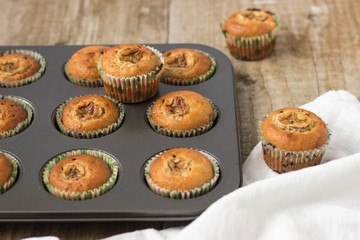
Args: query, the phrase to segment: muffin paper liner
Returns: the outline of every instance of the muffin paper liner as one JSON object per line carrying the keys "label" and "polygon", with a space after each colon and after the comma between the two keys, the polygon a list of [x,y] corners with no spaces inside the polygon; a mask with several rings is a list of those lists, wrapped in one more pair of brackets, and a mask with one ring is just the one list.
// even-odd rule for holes
{"label": "muffin paper liner", "polygon": [[250,37],[246,37],[232,36],[225,30],[224,26],[225,20],[220,25],[226,41],[227,46],[231,54],[236,58],[242,60],[258,60],[266,57],[270,55],[273,51],[275,47],[276,43],[276,38],[278,30],[279,23],[277,15],[272,15],[275,22],[276,26],[273,30],[265,34],[258,36]]}
{"label": "muffin paper liner", "polygon": [[181,86],[192,85],[198,84],[203,82],[207,80],[214,74],[216,67],[216,62],[214,58],[209,54],[200,50],[196,49],[195,50],[202,53],[203,54],[210,60],[211,66],[208,72],[204,73],[204,74],[194,78],[184,79],[173,78],[166,76],[162,75],[160,79],[161,82],[166,84],[173,85]]}
{"label": "muffin paper liner", "polygon": [[27,113],[27,118],[23,121],[18,124],[14,129],[8,131],[2,132],[0,132],[0,139],[2,139],[13,136],[20,133],[21,132],[27,128],[31,123],[33,116],[33,107],[25,100],[19,97],[7,95],[0,95],[0,99],[4,99],[12,101],[16,103],[17,103],[24,108]]}
{"label": "muffin paper liner", "polygon": [[298,170],[303,168],[320,164],[322,158],[326,148],[330,140],[331,132],[328,128],[328,136],[327,140],[323,145],[318,148],[306,151],[290,151],[279,148],[273,145],[266,140],[262,133],[261,127],[263,122],[261,121],[258,127],[258,131],[262,145],[264,160],[269,167],[273,170],[279,173],[289,172],[291,171]]}
{"label": "muffin paper liner", "polygon": [[79,86],[86,87],[92,87],[94,88],[103,86],[103,81],[100,79],[89,80],[85,79],[81,79],[74,76],[70,74],[69,69],[69,61],[71,60],[67,60],[64,66],[64,72],[69,81],[74,84]]}
{"label": "muffin paper liner", "polygon": [[1,185],[0,183],[0,195],[8,190],[13,186],[17,179],[18,175],[18,171],[19,165],[15,157],[10,154],[6,152],[0,151],[0,153],[4,154],[10,162],[13,168],[13,169],[12,173],[9,179],[3,184]]}
{"label": "muffin paper liner", "polygon": [[[107,153],[98,150],[80,149],[78,150],[74,150],[60,154],[50,160],[46,165],[43,171],[43,176],[42,174],[43,182],[47,190],[53,195],[58,198],[69,200],[81,200],[92,199],[97,197],[109,191],[115,184],[118,176],[121,169],[119,165],[115,159]],[[58,189],[51,185],[49,181],[51,169],[61,160],[68,157],[73,156],[79,154],[86,154],[95,156],[103,160],[111,168],[112,174],[108,181],[101,186],[97,188],[82,192],[72,192],[62,191]]]}
{"label": "muffin paper liner", "polygon": [[157,50],[149,46],[145,46],[155,53],[158,57],[161,63],[152,71],[146,74],[129,77],[114,76],[105,72],[101,67],[101,63],[102,55],[99,59],[98,64],[98,70],[103,81],[103,84],[107,94],[111,97],[116,99],[121,102],[126,103],[135,103],[142,102],[154,96],[158,90],[159,86],[161,73],[163,68],[164,59],[161,53]]}
{"label": "muffin paper liner", "polygon": [[118,129],[121,125],[123,121],[125,114],[125,106],[121,103],[107,96],[103,96],[109,99],[113,102],[115,103],[119,110],[119,116],[117,120],[117,121],[102,129],[85,132],[73,130],[69,129],[64,126],[62,122],[63,112],[67,104],[75,98],[71,98],[64,102],[57,108],[56,113],[56,122],[61,132],[62,133],[70,137],[82,139],[87,139],[96,138],[108,135]]}
{"label": "muffin paper liner", "polygon": [[152,118],[152,108],[156,101],[155,101],[147,108],[146,113],[147,118],[149,123],[153,130],[162,135],[173,137],[177,137],[181,138],[197,136],[207,132],[208,131],[212,128],[216,121],[217,117],[219,113],[219,109],[211,100],[206,98],[210,103],[212,107],[213,111],[213,113],[210,117],[209,123],[199,127],[193,129],[185,130],[180,130],[168,129],[161,126],[154,122]]}
{"label": "muffin paper liner", "polygon": [[36,52],[31,50],[21,49],[13,49],[15,50],[10,50],[5,52],[2,54],[0,54],[0,56],[11,54],[24,54],[29,56],[33,58],[40,64],[40,68],[37,73],[31,76],[27,77],[26,78],[14,81],[0,81],[0,87],[5,88],[10,88],[19,87],[36,81],[37,80],[44,74],[46,66],[46,61],[44,57],[40,54]]}
{"label": "muffin paper liner", "polygon": [[202,195],[210,191],[216,184],[219,178],[220,174],[220,169],[218,161],[212,156],[204,151],[199,150],[197,149],[193,149],[198,151],[208,158],[211,163],[213,168],[214,176],[211,180],[199,187],[187,190],[170,190],[159,186],[151,179],[150,174],[150,169],[151,165],[154,161],[159,156],[166,151],[161,152],[152,157],[145,165],[144,173],[146,181],[150,189],[157,194],[167,198],[176,199],[187,199],[197,197]]}

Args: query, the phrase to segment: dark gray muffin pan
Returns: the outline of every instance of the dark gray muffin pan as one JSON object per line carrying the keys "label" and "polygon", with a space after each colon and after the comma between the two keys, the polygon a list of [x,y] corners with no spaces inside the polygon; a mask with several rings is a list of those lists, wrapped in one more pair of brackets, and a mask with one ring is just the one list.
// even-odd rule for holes
{"label": "dark gray muffin pan", "polygon": [[[104,88],[88,88],[75,85],[67,80],[63,71],[63,65],[75,52],[85,46],[12,46],[0,47],[0,53],[13,49],[28,49],[38,52],[44,56],[47,62],[46,71],[40,79],[30,84],[15,88],[0,88],[0,94],[18,96],[27,100],[34,107],[34,117],[29,127],[17,135],[4,139],[0,139],[0,150],[11,153],[19,162],[19,176],[13,187],[6,192],[0,195],[0,221],[128,221],[172,221],[193,219],[219,198],[241,186],[241,165],[236,105],[232,66],[228,58],[218,50],[207,46],[195,44],[155,44],[151,46],[162,52],[177,48],[189,48],[202,50],[212,55],[216,60],[217,66],[214,75],[208,80],[200,84],[189,86],[174,86],[161,83],[157,94],[146,102],[134,104],[125,104],[126,110],[124,121],[118,130],[106,136],[93,139],[77,139],[66,136],[59,132],[54,119],[54,112],[60,104],[71,97],[90,94],[106,94]],[[97,149],[111,154],[119,162],[121,169],[117,182],[110,191],[94,199],[78,201],[65,200],[54,197],[46,190],[42,181],[42,171],[47,162],[56,155],[75,149]],[[158,152],[175,147],[185,147],[203,150],[213,155],[219,161],[221,172],[219,180],[214,188],[204,195],[195,198],[182,200],[165,198],[153,193],[148,187],[145,181],[143,171],[146,161]],[[160,135],[153,131],[146,120],[145,113],[146,109],[152,102],[165,93],[179,90],[189,90],[197,92],[210,99],[218,106],[220,113],[214,126],[210,131],[198,136],[187,138],[176,138]]]}

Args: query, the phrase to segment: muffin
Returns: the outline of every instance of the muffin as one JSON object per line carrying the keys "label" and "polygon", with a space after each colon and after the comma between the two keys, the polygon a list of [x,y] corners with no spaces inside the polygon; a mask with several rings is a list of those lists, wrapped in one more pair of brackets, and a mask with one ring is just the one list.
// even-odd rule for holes
{"label": "muffin", "polygon": [[45,70],[46,61],[40,54],[29,50],[13,50],[4,53],[0,57],[0,87],[4,87],[8,88],[13,87],[18,87],[35,81],[41,77]]}
{"label": "muffin", "polygon": [[320,117],[309,111],[298,108],[283,108],[271,113],[262,123],[260,131],[264,159],[267,165],[273,170],[279,173],[292,171],[311,166],[320,164],[323,155],[328,144],[330,135],[327,127]]}
{"label": "muffin", "polygon": [[106,92],[110,97],[114,98],[123,103],[135,103],[144,101],[154,96],[158,90],[162,68],[164,61],[161,53],[153,48],[137,44],[123,44],[114,47],[107,51],[100,59],[98,63],[98,70],[103,81]]}
{"label": "muffin", "polygon": [[43,182],[50,193],[56,197],[71,200],[80,200],[89,199],[100,196],[111,189],[115,183],[117,178],[119,167],[115,160],[109,155],[103,152],[94,150],[75,150],[60,155],[52,159],[46,166],[43,172]]}
{"label": "muffin", "polygon": [[216,160],[211,156],[203,151],[186,148],[173,148],[154,156],[145,166],[145,178],[151,190],[162,196],[172,198],[180,198],[182,199],[195,197],[204,194],[214,187],[219,176],[219,168]]}
{"label": "muffin", "polygon": [[19,133],[28,127],[31,122],[32,116],[32,109],[29,104],[25,101],[21,99],[14,96],[4,96],[0,95],[0,139],[9,137]]}
{"label": "muffin", "polygon": [[101,95],[86,95],[83,96],[72,98],[61,105],[56,112],[56,120],[61,132],[66,135],[76,138],[94,138],[107,135],[119,128],[124,117],[125,109],[122,103]]}
{"label": "muffin", "polygon": [[103,85],[100,75],[97,69],[97,63],[99,59],[106,51],[110,49],[110,47],[104,46],[88,46],[81,49],[74,54],[72,56],[69,61],[66,62],[64,69],[66,75],[70,82],[80,86],[91,87],[99,87]]}
{"label": "muffin", "polygon": [[153,103],[147,110],[147,118],[152,128],[157,132],[166,136],[183,137],[187,137],[199,135],[208,131],[213,125],[218,113],[217,107],[209,100],[204,97],[200,94],[192,91],[173,91],[175,92],[170,92],[162,96]]}
{"label": "muffin", "polygon": [[164,70],[161,76],[161,82],[173,85],[191,85],[200,83],[205,81],[211,77],[215,71],[216,65],[215,59],[211,57],[208,53],[203,52],[199,50],[195,50],[186,48],[179,49],[174,49],[167,51],[163,54],[164,58]]}
{"label": "muffin", "polygon": [[7,153],[3,152],[0,151],[0,194],[4,193],[6,191],[10,188],[12,187],[16,180],[18,172],[18,166],[17,162],[14,157]]}
{"label": "muffin", "polygon": [[221,25],[222,30],[226,40],[226,45],[230,52],[235,58],[243,60],[258,60],[269,56],[273,51],[275,47],[276,39],[278,28],[278,20],[276,15],[268,11],[262,11],[258,9],[246,9],[248,10],[236,12],[229,16]]}

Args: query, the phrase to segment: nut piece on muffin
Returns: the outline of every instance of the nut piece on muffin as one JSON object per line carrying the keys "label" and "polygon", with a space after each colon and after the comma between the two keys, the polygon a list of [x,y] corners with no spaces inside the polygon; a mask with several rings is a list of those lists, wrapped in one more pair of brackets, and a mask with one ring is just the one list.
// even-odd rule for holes
{"label": "nut piece on muffin", "polygon": [[329,141],[329,132],[327,127],[323,120],[315,114],[309,111],[299,108],[283,108],[272,113],[263,121],[260,132],[264,156],[264,159],[268,166],[275,171],[281,173],[300,169],[306,167],[320,164],[325,148]]}
{"label": "nut piece on muffin", "polygon": [[50,173],[49,182],[57,189],[61,191],[70,192],[84,192],[98,188],[104,184],[108,181],[112,173],[110,167],[101,159],[92,155],[82,154],[68,157],[61,160],[53,167]]}
{"label": "nut piece on muffin", "polygon": [[0,186],[6,183],[10,178],[12,174],[13,170],[13,168],[9,160],[4,154],[0,153]]}
{"label": "nut piece on muffin", "polygon": [[70,99],[58,108],[56,118],[58,124],[60,129],[64,134],[77,138],[92,138],[106,135],[117,129],[120,125],[124,116],[124,107],[122,104],[101,95],[86,95]]}
{"label": "nut piece on muffin", "polygon": [[215,71],[216,65],[215,59],[213,58],[207,53],[197,50],[185,48],[181,48],[179,49],[175,49],[169,50],[164,53],[164,71],[161,77],[161,82],[173,85],[191,85],[200,83],[205,81],[211,77]]}
{"label": "nut piece on muffin", "polygon": [[173,198],[188,198],[198,196],[207,192],[214,186],[219,176],[219,170],[216,161],[209,155],[195,149],[183,148],[173,148],[153,157],[148,163],[145,169],[145,176],[150,188],[155,192],[163,196]]}
{"label": "nut piece on muffin", "polygon": [[200,94],[192,91],[173,91],[175,92],[170,92],[160,97],[148,110],[147,116],[150,124],[154,130],[161,134],[169,136],[182,137],[193,136],[201,134],[209,130],[213,125],[218,112],[215,106],[207,99]]}
{"label": "nut piece on muffin", "polygon": [[123,44],[114,47],[107,51],[100,59],[98,63],[98,70],[104,83],[104,87],[108,95],[116,99],[121,102],[128,103],[135,103],[144,101],[155,95],[158,90],[161,72],[164,61],[161,53],[153,48],[137,44]]}
{"label": "nut piece on muffin", "polygon": [[79,50],[74,54],[72,56],[69,61],[65,65],[65,73],[70,81],[75,84],[80,86],[93,87],[98,87],[103,85],[100,75],[97,69],[97,63],[99,59],[106,51],[110,49],[110,47],[104,46],[88,46]]}
{"label": "nut piece on muffin", "polygon": [[268,11],[263,11],[259,9],[247,9],[247,10],[236,12],[229,16],[224,23],[220,24],[226,40],[226,44],[231,54],[235,57],[242,60],[258,60],[269,56],[273,51],[275,47],[277,31],[278,31],[278,20],[276,15]]}

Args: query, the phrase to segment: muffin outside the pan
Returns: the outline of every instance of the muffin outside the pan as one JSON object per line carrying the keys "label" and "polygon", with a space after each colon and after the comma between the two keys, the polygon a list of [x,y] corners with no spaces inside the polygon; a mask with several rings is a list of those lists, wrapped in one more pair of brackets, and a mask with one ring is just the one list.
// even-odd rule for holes
{"label": "muffin outside the pan", "polygon": [[153,48],[137,44],[123,44],[114,47],[107,51],[100,59],[98,63],[98,70],[101,76],[106,92],[110,97],[114,98],[123,103],[136,103],[144,101],[154,96],[158,90],[160,81],[161,71],[163,67],[164,61],[162,54],[157,50]]}
{"label": "muffin outside the pan", "polygon": [[157,133],[168,136],[179,137],[189,137],[199,135],[205,133],[213,126],[218,114],[218,109],[212,102],[204,97],[200,94],[192,91],[173,91],[175,92],[170,92],[162,96],[153,103],[147,110],[147,117],[151,126]]}
{"label": "muffin outside the pan", "polygon": [[172,85],[192,85],[200,83],[205,81],[210,78],[213,74],[215,70],[216,66],[216,60],[207,53],[197,50],[185,48],[175,49],[169,50],[164,53],[164,71],[161,77],[161,82]]}
{"label": "muffin outside the pan", "polygon": [[21,132],[27,128],[31,124],[33,114],[33,110],[31,106],[24,100],[16,96],[12,96],[0,95],[0,139],[6,138],[17,134]]}
{"label": "muffin outside the pan", "polygon": [[43,56],[36,52],[30,50],[16,49],[0,54],[0,87],[7,88],[17,87],[31,83],[39,79],[43,75],[46,66],[46,62]]}
{"label": "muffin outside the pan", "polygon": [[95,198],[109,191],[115,185],[119,172],[119,166],[115,159],[108,154],[97,150],[75,150],[58,155],[53,158],[45,167],[43,173],[43,181],[48,191],[53,195],[59,198],[70,200],[82,200]]}
{"label": "muffin outside the pan", "polygon": [[219,177],[220,172],[218,164],[215,158],[203,151],[186,148],[173,148],[158,154],[151,158],[147,163],[145,167],[145,178],[151,190],[164,197],[180,199],[184,199],[196,197],[204,194],[211,190],[215,185]]}
{"label": "muffin outside the pan", "polygon": [[94,138],[107,135],[119,128],[123,120],[125,112],[125,108],[124,105],[113,99],[106,96],[98,95],[87,95],[78,97],[71,98],[58,107],[56,114],[56,120],[60,130],[64,134],[76,138]]}
{"label": "muffin outside the pan", "polygon": [[18,164],[15,158],[9,154],[4,152],[0,151],[0,194],[4,193],[5,192],[13,186],[17,178],[18,172]]}
{"label": "muffin outside the pan", "polygon": [[87,87],[99,87],[104,85],[102,81],[99,73],[97,69],[97,63],[99,59],[106,51],[110,49],[110,47],[104,46],[88,46],[79,50],[73,54],[69,61],[67,61],[64,67],[64,71],[69,81],[77,85]]}
{"label": "muffin outside the pan", "polygon": [[225,38],[227,47],[232,55],[238,59],[245,60],[258,60],[269,56],[273,51],[275,47],[278,28],[278,19],[276,15],[268,11],[262,11],[258,9],[247,9],[247,10],[236,12],[231,15],[220,25]]}
{"label": "muffin outside the pan", "polygon": [[320,164],[322,158],[326,147],[329,143],[330,135],[326,125],[320,117],[309,111],[298,108],[283,108],[271,113],[263,122],[259,131],[262,144],[264,159],[268,166],[273,170],[279,173],[282,173],[296,170],[311,166]]}

